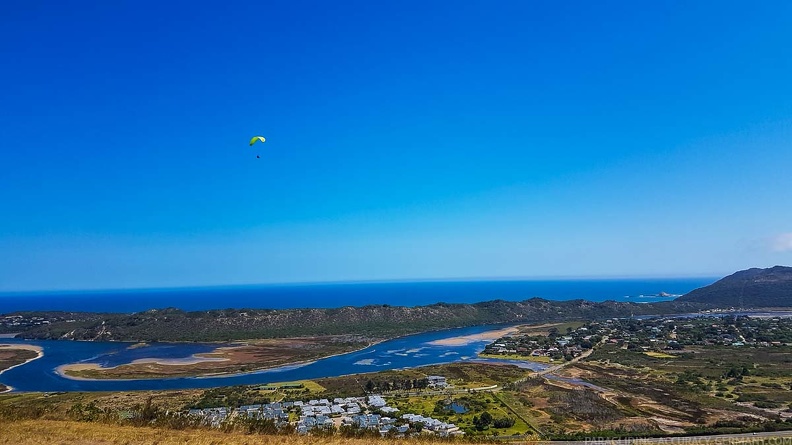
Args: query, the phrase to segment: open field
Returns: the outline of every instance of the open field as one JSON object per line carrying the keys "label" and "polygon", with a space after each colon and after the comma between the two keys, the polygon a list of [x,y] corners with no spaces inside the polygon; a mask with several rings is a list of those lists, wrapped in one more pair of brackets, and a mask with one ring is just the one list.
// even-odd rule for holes
{"label": "open field", "polygon": [[739,348],[724,346],[691,347],[682,352],[673,353],[673,358],[631,351],[609,345],[594,352],[580,368],[596,364],[602,369],[609,369],[615,373],[633,372],[642,375],[646,378],[669,382],[693,392],[712,396],[731,402],[742,402],[763,408],[792,408],[792,371],[792,347]]}
{"label": "open field", "polygon": [[547,323],[543,324],[523,325],[518,327],[518,332],[521,334],[536,335],[548,335],[551,329],[564,334],[568,329],[572,330],[576,329],[585,323],[581,321],[568,321],[570,322]]}
{"label": "open field", "polygon": [[200,399],[204,390],[180,390],[178,391],[140,391],[118,392],[76,392],[54,393],[9,393],[0,395],[0,419],[7,418],[42,418],[54,420],[69,420],[68,410],[77,404],[87,405],[92,404],[102,409],[119,412],[130,410],[143,405],[150,399],[153,404],[165,410],[181,410]]}
{"label": "open field", "polygon": [[[427,396],[392,397],[388,399],[389,405],[397,408],[402,412],[414,413],[434,418],[457,425],[464,431],[468,437],[489,435],[510,436],[516,435],[520,436],[532,433],[533,429],[502,402],[494,392],[478,392],[477,393],[448,396],[443,395]],[[474,424],[474,417],[479,417],[486,412],[494,419],[510,419],[514,421],[513,425],[502,427],[496,427],[490,424],[486,429],[477,430]],[[461,414],[448,408],[453,403],[459,410],[463,409],[467,411]]]}
{"label": "open field", "polygon": [[532,356],[528,355],[508,354],[491,354],[481,353],[477,355],[482,358],[488,358],[508,360],[519,360],[528,361],[547,364],[554,363],[558,364],[564,362],[563,358],[559,360],[554,360],[547,356]]}
{"label": "open field", "polygon": [[[298,382],[226,387],[203,390],[66,393],[13,393],[0,395],[0,421],[53,420],[109,421],[128,426],[129,419],[136,419],[148,403],[161,412],[181,412],[189,408],[230,407],[271,402],[366,395],[372,392],[383,394],[389,405],[406,412],[425,415],[458,425],[471,437],[520,435],[525,438],[564,439],[595,435],[599,437],[745,432],[792,428],[792,422],[785,422],[786,408],[758,408],[748,397],[773,402],[790,395],[780,381],[791,377],[763,376],[756,365],[757,375],[744,377],[741,384],[725,382],[733,399],[715,395],[717,384],[701,389],[685,370],[694,364],[682,353],[675,359],[661,359],[607,345],[590,359],[569,365],[558,372],[567,380],[542,377],[515,366],[474,363],[457,363]],[[441,390],[415,386],[415,382],[429,375],[444,375],[452,387]],[[477,426],[473,418],[485,413],[507,424]],[[601,386],[602,390],[583,388],[575,378]],[[466,412],[449,411],[451,403],[464,407]],[[633,361],[631,365],[620,364],[616,359],[624,354],[624,362]],[[172,425],[166,416],[160,426]],[[673,368],[679,362],[683,368]]]}
{"label": "open field", "polygon": [[170,360],[164,359],[140,359],[129,364],[105,368],[95,364],[75,364],[62,366],[59,371],[65,377],[87,379],[139,379],[196,376],[239,373],[310,361],[329,356],[353,351],[366,347],[370,344],[351,336],[325,336],[321,337],[277,339],[269,339],[250,341],[243,344],[217,348],[213,353],[197,354],[189,359]]}
{"label": "open field", "polygon": [[789,363],[788,351],[781,348],[746,348],[720,347],[692,348],[687,352],[674,354],[674,358],[658,357],[628,350],[612,345],[605,345],[585,360],[563,370],[562,376],[580,378],[608,389],[601,396],[622,410],[644,418],[654,423],[662,431],[672,433],[704,431],[725,433],[742,430],[757,430],[773,423],[790,426],[787,422],[779,423],[792,417],[790,410],[792,399],[789,389],[792,384],[792,373],[780,371]]}
{"label": "open field", "polygon": [[[122,426],[99,423],[93,423],[70,421],[38,420],[34,421],[16,421],[0,423],[0,444],[17,445],[33,445],[72,444],[87,445],[112,444],[127,445],[139,444],[178,445],[307,445],[319,443],[329,445],[366,445],[372,442],[371,438],[318,437],[314,436],[247,434],[243,432],[226,432],[207,430],[166,430],[158,428]],[[448,442],[429,438],[409,439],[409,443],[430,445]]]}
{"label": "open field", "polygon": [[677,357],[676,355],[653,351],[648,351],[643,353],[647,355],[647,356],[655,358],[666,359],[673,359]]}
{"label": "open field", "polygon": [[471,363],[453,363],[449,364],[424,366],[416,369],[428,375],[442,375],[447,377],[448,381],[453,384],[458,388],[476,388],[494,385],[502,386],[531,375],[531,371],[511,365]]}

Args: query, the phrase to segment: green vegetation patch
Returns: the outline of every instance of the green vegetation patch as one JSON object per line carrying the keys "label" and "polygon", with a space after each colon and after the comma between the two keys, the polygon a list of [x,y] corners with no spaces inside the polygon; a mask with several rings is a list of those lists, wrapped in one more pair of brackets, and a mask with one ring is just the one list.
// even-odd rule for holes
{"label": "green vegetation patch", "polygon": [[426,375],[438,375],[445,376],[448,380],[454,384],[472,388],[495,385],[503,386],[533,374],[533,372],[513,365],[501,365],[478,363],[450,363],[452,364],[434,365],[421,367],[416,369]]}
{"label": "green vegetation patch", "polygon": [[[469,436],[479,436],[492,435],[507,436],[533,434],[533,428],[524,421],[494,394],[482,392],[449,396],[444,395],[399,397],[388,398],[389,404],[403,412],[415,413],[434,418],[457,425]],[[453,404],[464,407],[467,411],[463,413],[456,412],[449,406]]]}

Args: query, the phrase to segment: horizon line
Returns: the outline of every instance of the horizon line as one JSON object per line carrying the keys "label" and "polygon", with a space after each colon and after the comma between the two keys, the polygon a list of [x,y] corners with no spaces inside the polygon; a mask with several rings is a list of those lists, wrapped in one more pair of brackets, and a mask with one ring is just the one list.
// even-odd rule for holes
{"label": "horizon line", "polygon": [[682,274],[678,275],[636,275],[632,276],[618,275],[559,275],[537,276],[506,276],[472,277],[443,277],[421,278],[394,278],[355,280],[290,281],[227,284],[181,285],[154,287],[96,288],[31,289],[27,290],[0,290],[0,296],[46,293],[110,293],[121,292],[154,291],[165,292],[183,290],[205,290],[226,288],[246,288],[288,286],[359,285],[368,284],[411,283],[475,282],[510,281],[590,281],[629,280],[673,279],[719,279],[730,274]]}

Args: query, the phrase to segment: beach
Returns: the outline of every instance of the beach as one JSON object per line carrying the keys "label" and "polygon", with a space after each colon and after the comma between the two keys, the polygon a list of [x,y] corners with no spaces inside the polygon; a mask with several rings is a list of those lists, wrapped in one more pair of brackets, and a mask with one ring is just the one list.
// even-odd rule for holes
{"label": "beach", "polygon": [[462,346],[477,342],[497,340],[496,339],[519,331],[516,327],[503,328],[503,329],[487,331],[480,333],[435,340],[427,343],[434,346]]}

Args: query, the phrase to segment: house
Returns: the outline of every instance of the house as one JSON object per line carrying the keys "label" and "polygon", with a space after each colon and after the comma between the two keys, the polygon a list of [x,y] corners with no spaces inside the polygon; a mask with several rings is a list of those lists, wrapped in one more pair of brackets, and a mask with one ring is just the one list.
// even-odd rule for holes
{"label": "house", "polygon": [[429,387],[434,388],[444,388],[448,386],[448,384],[446,380],[446,377],[440,376],[427,376],[428,384]]}
{"label": "house", "polygon": [[387,403],[381,396],[377,395],[373,395],[368,397],[368,405],[375,408],[379,408],[383,407],[387,405]]}

